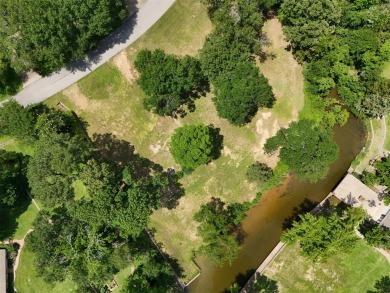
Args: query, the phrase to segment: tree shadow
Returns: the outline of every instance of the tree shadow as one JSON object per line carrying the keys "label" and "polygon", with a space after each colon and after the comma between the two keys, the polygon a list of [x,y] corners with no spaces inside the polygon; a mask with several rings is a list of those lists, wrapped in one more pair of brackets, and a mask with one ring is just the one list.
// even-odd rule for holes
{"label": "tree shadow", "polygon": [[243,244],[245,239],[248,235],[248,234],[244,229],[242,225],[242,223],[239,223],[241,224],[235,225],[232,229],[232,233],[234,234],[239,245],[241,245]]}
{"label": "tree shadow", "polygon": [[274,293],[278,293],[279,291],[279,287],[277,281],[271,279],[266,276],[259,274],[261,273],[256,273],[256,280],[253,285],[250,291],[248,292],[252,293],[259,292]]}
{"label": "tree shadow", "polygon": [[221,129],[219,128],[215,128],[213,124],[209,124],[208,127],[210,131],[213,138],[214,146],[212,154],[212,158],[213,160],[217,159],[221,156],[221,152],[223,148],[223,143],[224,137],[220,132]]}
{"label": "tree shadow", "polygon": [[301,202],[296,208],[295,206],[291,214],[291,215],[284,219],[284,220],[282,224],[282,230],[286,230],[291,228],[294,221],[298,221],[299,220],[299,216],[303,214],[304,213],[308,212],[313,209],[314,206],[315,208],[316,203],[306,198],[303,202]]}
{"label": "tree shadow", "polygon": [[31,198],[24,191],[18,198],[16,203],[13,207],[9,207],[5,205],[0,204],[0,240],[4,240],[9,239],[13,237],[18,228],[18,224],[17,220],[28,208],[31,203]]}
{"label": "tree shadow", "polygon": [[131,166],[131,174],[134,179],[139,180],[149,178],[152,174],[157,172],[161,174],[163,180],[165,179],[167,183],[159,191],[161,195],[160,199],[162,206],[169,209],[173,209],[178,205],[178,201],[184,194],[184,189],[178,181],[178,177],[173,169],[168,169],[167,171],[163,171],[163,167],[146,158],[142,157],[135,152],[135,147],[127,141],[116,138],[116,136],[110,133],[103,134],[94,134],[92,140],[93,146],[100,157],[109,162],[114,162],[117,166],[122,167],[129,165]]}
{"label": "tree shadow", "polygon": [[80,60],[74,60],[67,66],[67,70],[71,71],[73,74],[77,71],[83,71],[92,70],[92,66],[98,63],[105,57],[104,54],[110,49],[119,44],[124,44],[128,41],[131,36],[133,32],[134,28],[138,21],[138,8],[136,7],[137,1],[133,0],[127,0],[125,5],[128,9],[129,13],[127,17],[124,21],[122,25],[115,30],[109,35],[105,38],[101,40],[93,50],[86,55],[84,59]]}
{"label": "tree shadow", "polygon": [[386,293],[390,292],[390,276],[382,276],[381,279],[377,280],[375,283],[374,287],[376,290],[374,291],[370,291],[372,290],[367,291],[367,293]]}
{"label": "tree shadow", "polygon": [[[244,273],[238,273],[240,274],[236,275],[235,280],[233,283],[233,284],[236,283],[241,287],[239,288],[243,288],[246,284],[251,278],[254,274],[256,271],[255,269],[252,269],[248,270]],[[227,289],[222,292],[224,293],[230,293],[230,290],[227,290]]]}

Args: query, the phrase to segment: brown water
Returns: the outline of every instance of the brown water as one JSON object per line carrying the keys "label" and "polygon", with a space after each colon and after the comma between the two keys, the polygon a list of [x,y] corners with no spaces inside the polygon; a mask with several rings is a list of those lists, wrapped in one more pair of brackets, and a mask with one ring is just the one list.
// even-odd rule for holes
{"label": "brown water", "polygon": [[364,131],[358,119],[351,116],[344,127],[334,127],[334,139],[340,148],[339,157],[332,165],[326,178],[314,184],[299,181],[292,177],[288,177],[282,185],[267,192],[261,199],[258,205],[250,209],[243,223],[243,228],[247,234],[240,253],[232,265],[226,264],[221,267],[215,267],[205,258],[197,258],[196,260],[202,271],[200,276],[187,288],[193,293],[223,292],[228,289],[233,282],[237,282],[243,286],[258,267],[268,255],[279,241],[282,231],[291,220],[299,214],[308,211],[328,195],[342,178],[348,169],[352,161],[364,146],[365,138]]}

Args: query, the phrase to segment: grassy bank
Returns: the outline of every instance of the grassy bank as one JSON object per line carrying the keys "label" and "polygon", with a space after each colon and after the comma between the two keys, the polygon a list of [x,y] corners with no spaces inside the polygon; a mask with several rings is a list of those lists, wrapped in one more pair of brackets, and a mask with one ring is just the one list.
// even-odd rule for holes
{"label": "grassy bank", "polygon": [[280,293],[293,293],[310,292],[315,293],[326,292],[349,293],[359,293],[374,289],[373,286],[381,277],[388,274],[390,270],[390,263],[380,254],[361,240],[359,240],[356,246],[350,254],[333,255],[326,263],[314,263],[299,254],[299,246],[287,246],[265,271],[264,275],[278,282]]}

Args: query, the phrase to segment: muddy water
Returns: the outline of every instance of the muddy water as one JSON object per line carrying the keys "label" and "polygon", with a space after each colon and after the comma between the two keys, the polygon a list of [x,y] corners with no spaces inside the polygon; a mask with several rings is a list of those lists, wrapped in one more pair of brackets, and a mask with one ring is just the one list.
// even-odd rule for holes
{"label": "muddy water", "polygon": [[299,181],[292,177],[288,177],[282,186],[271,190],[262,197],[258,205],[252,208],[243,222],[243,228],[247,234],[240,253],[232,265],[226,264],[221,267],[215,267],[206,258],[197,258],[197,262],[202,270],[201,275],[188,287],[191,293],[223,292],[228,289],[233,282],[237,282],[242,286],[272,250],[279,240],[283,229],[297,214],[308,211],[317,203],[327,196],[347,171],[351,162],[364,146],[364,130],[357,118],[351,116],[344,127],[334,127],[334,139],[340,147],[339,159],[331,166],[330,171],[325,179],[314,184]]}

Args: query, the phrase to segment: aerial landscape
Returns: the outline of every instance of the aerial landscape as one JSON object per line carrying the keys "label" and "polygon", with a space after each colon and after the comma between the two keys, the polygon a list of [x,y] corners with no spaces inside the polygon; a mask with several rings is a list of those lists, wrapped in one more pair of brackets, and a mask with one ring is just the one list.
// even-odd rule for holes
{"label": "aerial landscape", "polygon": [[132,292],[249,293],[390,293],[390,0],[85,0],[0,0],[0,293]]}

